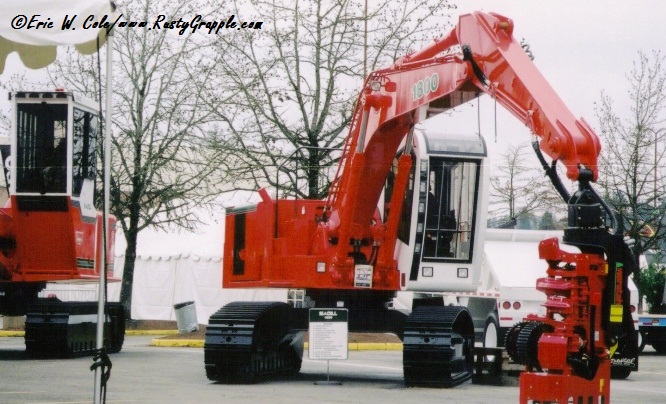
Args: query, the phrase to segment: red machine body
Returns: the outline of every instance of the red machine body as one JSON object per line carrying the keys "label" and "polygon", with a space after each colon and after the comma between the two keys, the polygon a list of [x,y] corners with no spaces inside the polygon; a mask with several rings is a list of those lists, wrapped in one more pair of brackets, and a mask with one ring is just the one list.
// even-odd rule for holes
{"label": "red machine body", "polygon": [[[358,99],[338,174],[331,185],[327,200],[272,200],[266,191],[261,193],[262,201],[254,208],[229,209],[227,217],[224,256],[223,287],[284,287],[354,289],[355,260],[349,254],[377,257],[373,272],[372,289],[400,290],[400,281],[394,255],[398,219],[411,162],[407,156],[401,157],[394,198],[390,203],[388,219],[379,220],[376,210],[381,193],[396,153],[416,123],[434,114],[446,111],[475,98],[482,92],[488,93],[526,124],[541,140],[541,149],[566,166],[569,177],[575,181],[581,166],[591,169],[596,179],[599,144],[597,136],[583,120],[576,120],[512,36],[513,24],[510,19],[495,14],[476,13],[461,16],[459,25],[446,37],[420,51],[402,58],[392,67],[371,73]],[[454,46],[468,44],[470,62]]]}
{"label": "red machine body", "polygon": [[[100,140],[96,104],[83,98],[75,99],[74,93],[61,91],[46,92],[14,92],[9,95],[13,106],[12,134],[9,145],[0,146],[3,162],[8,198],[4,207],[0,209],[0,313],[11,315],[24,315],[29,305],[37,299],[37,293],[44,288],[47,282],[96,282],[104,271],[99,267],[105,250],[103,246],[102,214],[94,208],[97,164],[96,150]],[[112,281],[116,217],[111,216],[107,228],[106,274]]]}
{"label": "red machine body", "polygon": [[[0,210],[0,283],[39,283],[55,281],[95,281],[102,272],[98,266],[104,249],[102,245],[102,215],[94,207],[96,167],[96,149],[98,142],[98,118],[94,103],[83,99],[76,99],[71,92],[57,91],[53,92],[17,92],[10,94],[14,109],[11,144],[2,148],[9,197],[5,207]],[[110,217],[108,229],[107,263],[113,263],[113,241],[115,237],[115,217]],[[106,272],[112,276],[112,264]]]}
{"label": "red machine body", "polygon": [[[613,215],[588,185],[597,178],[597,159],[600,149],[599,138],[585,122],[575,118],[512,36],[514,22],[500,15],[477,12],[461,16],[459,23],[448,35],[422,50],[402,58],[389,68],[371,72],[359,95],[339,168],[326,200],[302,200],[272,199],[264,189],[260,191],[262,201],[254,207],[231,209],[227,212],[223,275],[223,287],[276,287],[350,293],[367,291],[398,291],[405,285],[394,258],[399,218],[412,162],[409,153],[414,125],[433,115],[455,107],[486,93],[511,112],[540,138],[539,148],[555,162],[563,164],[570,179],[579,182],[581,189],[572,198],[557,179],[550,178],[569,206],[571,228],[564,236],[581,249],[581,254],[566,254],[550,241],[541,247],[541,255],[549,264],[549,277],[539,281],[537,287],[548,296],[546,317],[529,319],[510,332],[506,348],[525,363],[528,371],[521,376],[521,400],[566,402],[570,397],[603,398],[607,400],[610,380],[609,347],[616,343],[620,324],[633,330],[633,322],[621,308],[628,305],[627,272],[623,273],[611,251],[627,249],[620,235],[606,241],[609,231],[600,220],[603,210]],[[406,150],[399,158],[394,189],[386,218],[380,218],[376,209],[395,155],[402,146]],[[613,320],[613,310],[619,310],[620,323]],[[552,388],[558,383],[565,383],[567,388]]]}
{"label": "red machine body", "polygon": [[[104,250],[102,244],[102,216],[99,212],[95,217],[83,217],[79,207],[73,205],[71,199],[61,201],[64,208],[62,211],[24,211],[20,209],[16,196],[12,196],[5,207],[0,209],[0,239],[5,240],[0,257],[0,282],[53,282],[57,281],[82,282],[92,282],[98,279],[101,272],[98,266],[101,261],[101,255]],[[109,220],[108,239],[112,246],[107,250],[108,274],[112,279],[114,257],[112,252],[115,235],[115,217]]]}

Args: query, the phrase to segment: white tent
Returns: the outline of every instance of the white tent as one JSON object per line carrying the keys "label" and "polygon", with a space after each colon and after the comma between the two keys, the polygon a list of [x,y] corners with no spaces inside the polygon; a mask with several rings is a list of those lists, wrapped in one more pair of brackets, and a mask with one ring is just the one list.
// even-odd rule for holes
{"label": "white tent", "polygon": [[[199,211],[200,219],[207,224],[199,226],[196,232],[180,232],[174,229],[165,231],[148,228],[140,231],[135,262],[131,313],[134,320],[177,320],[173,305],[193,301],[198,323],[207,324],[211,315],[227,303],[238,300],[245,301],[287,301],[287,290],[271,288],[261,289],[222,289],[222,255],[224,239],[224,214],[218,210],[209,215],[207,211]],[[86,300],[97,300],[97,288],[93,285],[78,285],[50,283],[42,293],[42,296],[54,295],[63,301]],[[122,278],[126,244],[124,237],[119,230],[116,238],[114,272],[114,278]],[[121,282],[109,282],[108,287],[108,301],[119,301]],[[247,203],[247,199],[241,197],[238,202]]]}
{"label": "white tent", "polygon": [[[34,0],[30,1],[7,1],[0,3],[0,73],[4,72],[6,57],[16,51],[25,66],[34,69],[45,67],[56,59],[57,52],[56,47],[62,45],[73,45],[82,53],[89,54],[97,51],[97,38],[100,37],[100,47],[105,42],[106,30],[92,28],[91,21],[99,21],[106,16],[107,22],[111,17],[111,4],[109,0],[69,0],[65,2],[49,0]],[[64,19],[73,20],[71,26],[63,29]],[[85,24],[87,18],[92,15],[96,17]]]}

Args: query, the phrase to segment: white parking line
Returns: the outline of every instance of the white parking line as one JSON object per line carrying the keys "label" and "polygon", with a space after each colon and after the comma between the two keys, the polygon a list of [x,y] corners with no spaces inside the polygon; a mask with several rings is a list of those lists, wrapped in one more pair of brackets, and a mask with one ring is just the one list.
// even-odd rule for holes
{"label": "white parking line", "polygon": [[[372,365],[368,365],[353,363],[349,363],[341,361],[331,361],[330,366],[342,366],[363,368],[384,370],[388,371],[397,372],[401,372],[404,370],[400,367],[376,366]],[[317,363],[322,364],[326,364],[326,361],[304,359],[304,362]]]}

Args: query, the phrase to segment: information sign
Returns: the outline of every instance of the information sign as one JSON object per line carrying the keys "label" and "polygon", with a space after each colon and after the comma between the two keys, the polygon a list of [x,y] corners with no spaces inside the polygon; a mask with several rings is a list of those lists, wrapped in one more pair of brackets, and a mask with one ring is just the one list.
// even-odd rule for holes
{"label": "information sign", "polygon": [[339,360],[348,358],[348,309],[337,309],[317,308],[309,310],[309,337],[308,348],[309,358],[315,360]]}

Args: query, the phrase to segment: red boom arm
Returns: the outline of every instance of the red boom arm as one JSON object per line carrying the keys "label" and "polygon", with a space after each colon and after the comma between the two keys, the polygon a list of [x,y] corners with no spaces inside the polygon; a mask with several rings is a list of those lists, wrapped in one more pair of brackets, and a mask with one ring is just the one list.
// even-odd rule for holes
{"label": "red boom arm", "polygon": [[[513,21],[500,15],[476,12],[461,16],[458,26],[446,36],[420,51],[401,58],[392,67],[371,73],[358,99],[340,175],[336,180],[329,196],[330,220],[325,224],[328,235],[339,239],[334,266],[347,266],[352,263],[347,259],[349,240],[372,237],[385,232],[369,227],[393,158],[405,136],[420,119],[419,108],[441,111],[452,108],[476,97],[480,91],[488,93],[532,130],[541,139],[540,148],[553,159],[563,163],[571,180],[578,180],[581,168],[587,168],[597,179],[597,159],[600,149],[598,137],[585,121],[576,119],[512,36]],[[383,244],[379,262],[386,264],[392,259],[394,239],[388,236]],[[465,56],[461,55],[457,45],[469,50]],[[401,212],[393,205],[391,212]],[[393,229],[388,228],[388,234],[393,234]]]}
{"label": "red boom arm", "polygon": [[260,205],[246,216],[227,215],[225,247],[225,286],[251,287],[264,286],[312,288],[353,289],[354,256],[376,257],[371,288],[379,290],[400,290],[399,273],[394,257],[398,219],[412,161],[406,156],[401,159],[395,183],[395,196],[390,204],[388,220],[382,222],[376,215],[376,208],[386,179],[397,151],[415,125],[430,114],[453,108],[477,97],[482,92],[488,93],[520,119],[541,139],[540,147],[553,159],[565,164],[569,178],[577,180],[583,165],[596,179],[599,144],[597,136],[584,122],[576,120],[512,36],[513,22],[502,16],[477,12],[461,16],[458,25],[450,34],[420,51],[401,58],[391,67],[370,73],[357,102],[340,166],[327,200],[272,200],[264,191]]}

